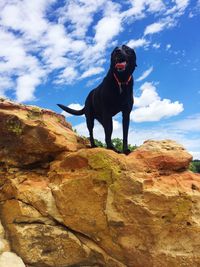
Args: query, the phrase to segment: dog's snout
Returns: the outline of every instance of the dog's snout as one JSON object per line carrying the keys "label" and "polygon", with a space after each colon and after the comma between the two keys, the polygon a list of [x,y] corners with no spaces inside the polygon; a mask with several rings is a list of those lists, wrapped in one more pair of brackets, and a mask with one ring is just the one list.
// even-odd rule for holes
{"label": "dog's snout", "polygon": [[115,53],[115,59],[117,62],[124,61],[125,61],[125,56],[121,47],[117,47],[119,48],[116,48]]}

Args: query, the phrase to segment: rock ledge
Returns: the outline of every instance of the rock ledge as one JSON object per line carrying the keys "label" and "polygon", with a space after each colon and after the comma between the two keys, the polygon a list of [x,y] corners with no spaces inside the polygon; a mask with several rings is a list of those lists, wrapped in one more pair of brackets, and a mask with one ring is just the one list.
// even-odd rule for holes
{"label": "rock ledge", "polygon": [[0,100],[0,120],[1,126],[0,141],[0,217],[4,230],[0,224],[0,267],[7,267],[6,262],[13,257],[12,267],[34,266],[39,267],[94,266],[119,267],[192,267],[200,266],[200,238],[198,234],[200,230],[200,176],[187,170],[192,157],[182,146],[171,140],[155,141],[149,140],[128,156],[122,155],[102,148],[88,149],[85,141],[77,136],[62,116],[50,111],[34,107],[21,105],[5,100]]}

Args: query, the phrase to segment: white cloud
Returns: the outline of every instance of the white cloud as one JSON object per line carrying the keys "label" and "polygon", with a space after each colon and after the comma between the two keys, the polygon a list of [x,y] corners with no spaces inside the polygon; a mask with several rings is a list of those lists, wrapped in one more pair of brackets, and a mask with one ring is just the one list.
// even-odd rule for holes
{"label": "white cloud", "polygon": [[183,104],[179,103],[178,101],[172,102],[168,99],[165,99],[161,100],[157,92],[155,87],[152,83],[146,82],[141,86],[141,89],[142,93],[140,97],[135,97],[135,105],[136,109],[131,112],[131,120],[135,122],[145,122],[149,121],[153,122],[154,121],[158,121],[164,118],[169,118],[169,117],[178,115],[179,113],[183,111]]}
{"label": "white cloud", "polygon": [[12,33],[6,31],[1,28],[0,29],[0,41],[1,39],[0,46],[0,56],[3,60],[0,61],[0,72],[2,73],[6,73],[10,72],[11,73],[16,69],[23,69],[27,63],[26,58],[27,54],[26,53],[25,48],[22,42],[19,38],[15,37]]}
{"label": "white cloud", "polygon": [[186,119],[183,119],[173,123],[171,123],[168,125],[172,128],[177,128],[182,131],[193,132],[200,132],[200,114],[195,114],[195,115],[187,117]]}
{"label": "white cloud", "polygon": [[[84,107],[78,103],[73,103],[67,106],[69,107],[69,108],[77,110],[80,110]],[[73,116],[73,115],[68,113],[64,111],[62,111],[61,114],[65,116],[67,118]]]}
{"label": "white cloud", "polygon": [[[162,11],[164,16],[157,22],[155,22],[147,26],[144,32],[144,36],[154,34],[162,31],[169,28],[176,26],[179,17],[184,14],[185,11],[189,4],[190,0],[175,0],[164,4],[167,5],[160,9],[160,11],[161,13]],[[152,3],[154,2],[153,0]]]}
{"label": "white cloud", "polygon": [[143,107],[147,106],[156,101],[160,99],[156,91],[156,87],[151,83],[149,82],[145,82],[140,88],[140,89],[142,92],[142,93],[139,98],[135,96],[134,99],[134,106],[138,108],[139,107]]}
{"label": "white cloud", "polygon": [[41,81],[40,82],[40,78],[36,75],[33,74],[27,75],[28,74],[20,76],[17,80],[17,84],[16,93],[17,101],[21,102],[33,100],[35,99],[34,95],[35,87],[39,85]]}
{"label": "white cloud", "polygon": [[189,152],[193,155],[193,159],[199,159],[200,161],[200,151],[191,151]]}
{"label": "white cloud", "polygon": [[55,82],[56,84],[60,84],[64,83],[66,84],[70,84],[74,82],[77,77],[78,79],[78,74],[77,70],[73,67],[72,66],[70,67],[66,67],[59,76],[57,80]]}
{"label": "white cloud", "polygon": [[[42,82],[42,78],[46,75],[46,72],[40,64],[39,60],[35,57],[26,52],[26,49],[24,45],[22,40],[10,32],[0,29],[0,40],[1,38],[0,47],[0,57],[4,60],[1,60],[0,64],[1,80],[5,81],[1,83],[1,92],[3,89],[4,93],[7,89],[12,89],[16,85],[15,89],[16,93],[17,100],[21,102],[22,101],[28,101],[34,99],[34,92],[36,87]],[[16,76],[15,83],[12,78],[12,76]]]}
{"label": "white cloud", "polygon": [[[2,81],[0,84],[0,92],[3,96],[9,90],[14,91],[18,101],[26,101],[33,100],[37,86],[45,82],[49,78],[55,77],[53,83],[68,84],[78,81],[80,76],[87,78],[91,75],[99,74],[103,70],[103,66],[107,49],[111,48],[118,43],[117,38],[126,23],[130,24],[134,21],[146,17],[149,13],[154,14],[160,14],[160,21],[148,26],[145,31],[146,36],[174,25],[175,11],[173,18],[166,17],[166,12],[167,4],[160,0],[151,1],[149,0],[129,0],[125,3],[108,0],[71,0],[58,2],[58,0],[37,0],[33,1],[27,0],[0,0],[0,6],[1,10],[0,17],[0,70]],[[127,44],[132,47],[141,47],[145,48],[149,46],[151,41],[144,38],[132,39]],[[176,0],[173,5],[178,11],[183,10],[187,7],[188,0]],[[50,76],[53,71],[54,76]],[[29,76],[31,81],[27,81]],[[153,47],[156,48],[154,43]]]}
{"label": "white cloud", "polygon": [[97,86],[95,85],[99,84],[100,80],[102,80],[102,77],[97,77],[99,78],[91,79],[86,83],[87,88],[88,87]]}
{"label": "white cloud", "polygon": [[[5,1],[2,5],[2,11],[0,15],[0,56],[3,60],[0,64],[0,72],[3,73],[5,79],[9,80],[14,72],[16,85],[18,86],[14,88],[14,83],[10,84],[16,92],[17,100],[28,101],[33,99],[36,88],[52,71],[57,70],[55,77],[54,83],[72,83],[76,81],[80,68],[83,73],[82,77],[88,77],[99,73],[104,70],[101,66],[104,62],[105,51],[114,37],[117,36],[121,28],[121,19],[118,12],[121,6],[111,1],[101,0],[94,1],[88,0],[84,1],[80,0],[71,0],[63,6],[56,10],[54,22],[49,20],[48,14],[51,4],[56,2],[56,0],[50,0],[32,1],[24,0],[15,2],[11,1]],[[92,36],[85,38],[88,28],[92,23],[94,19],[94,13],[103,10],[103,17],[93,26],[95,34],[91,43]],[[1,94],[6,91],[8,87],[5,83],[1,83]],[[30,77],[30,83],[28,87],[29,93],[25,91],[24,87],[27,82],[27,77]],[[35,73],[43,72],[43,75],[35,75]],[[22,92],[26,93],[22,98]],[[55,20],[58,15],[58,21]]]}
{"label": "white cloud", "polygon": [[149,4],[149,11],[154,12],[159,12],[163,9],[165,9],[165,5],[162,0],[157,0],[151,1],[153,0],[146,0],[148,1],[144,1],[144,2]]}
{"label": "white cloud", "polygon": [[128,42],[127,45],[132,48],[144,47],[149,45],[149,41],[145,40],[147,39],[141,38],[139,39],[133,39]]}
{"label": "white cloud", "polygon": [[94,1],[88,0],[83,1],[79,0],[69,0],[71,1],[67,1],[64,7],[60,8],[59,18],[59,22],[63,24],[67,22],[68,22],[70,26],[70,30],[72,30],[71,35],[80,38],[84,38],[87,32],[88,28],[92,23],[94,18],[94,14],[99,10],[106,4],[106,0],[98,0]]}
{"label": "white cloud", "polygon": [[69,58],[67,55],[69,53],[80,54],[78,53],[85,51],[83,50],[87,47],[84,41],[78,40],[74,40],[72,39],[68,36],[65,28],[64,25],[58,25],[51,25],[48,29],[48,30],[44,35],[42,40],[41,41],[41,45],[45,47],[45,49],[43,49],[42,54],[43,59],[50,70],[53,70],[57,68],[63,68],[76,62]]}
{"label": "white cloud", "polygon": [[152,46],[153,48],[158,49],[160,48],[161,44],[159,43],[154,43]]}
{"label": "white cloud", "polygon": [[176,26],[177,22],[177,20],[176,15],[172,16],[166,16],[166,17],[161,19],[157,22],[151,24],[146,27],[144,31],[144,36],[149,35],[151,35],[162,31],[166,29],[168,29],[172,27]]}
{"label": "white cloud", "polygon": [[104,68],[100,67],[93,67],[89,69],[84,72],[83,73],[80,78],[82,79],[85,78],[99,74],[103,72],[104,70]]}
{"label": "white cloud", "polygon": [[130,4],[131,4],[131,8],[123,12],[122,15],[123,17],[128,18],[134,17],[135,18],[141,18],[145,16],[145,10],[146,8],[147,12],[154,13],[159,12],[164,9],[165,9],[165,5],[164,5],[163,1],[159,0],[153,0],[155,1],[149,0],[129,0]]}
{"label": "white cloud", "polygon": [[162,22],[156,22],[147,26],[144,32],[144,35],[147,35],[157,33],[161,31],[165,28],[166,24]]}
{"label": "white cloud", "polygon": [[135,80],[138,81],[136,82],[144,80],[146,78],[150,75],[153,70],[153,66],[150,67],[150,68],[143,72],[141,76]]}
{"label": "white cloud", "polygon": [[113,15],[109,17],[105,17],[100,20],[99,21],[95,27],[95,31],[96,31],[94,38],[95,42],[96,42],[97,46],[100,46],[100,48],[105,48],[105,47],[109,41],[110,41],[117,35],[118,35],[121,30],[121,20],[119,16],[112,16],[115,14],[111,14]]}
{"label": "white cloud", "polygon": [[191,0],[175,0],[176,4],[178,9],[185,9],[188,5],[190,1]]}
{"label": "white cloud", "polygon": [[167,10],[166,15],[172,15],[172,14],[176,16],[177,17],[182,15],[189,4],[190,0],[175,0],[174,2],[174,6],[168,9]]}
{"label": "white cloud", "polygon": [[166,47],[166,51],[167,51],[171,48],[171,44],[167,44]]}
{"label": "white cloud", "polygon": [[156,121],[158,121],[164,118],[169,118],[169,117],[178,115],[179,113],[183,111],[183,106],[177,101],[173,102],[173,103],[168,99],[164,99],[162,100],[158,100],[152,103],[148,106],[142,107],[135,110],[131,113],[131,120],[135,122]]}
{"label": "white cloud", "polygon": [[24,0],[22,1],[8,1],[4,3],[6,3],[4,6],[3,10],[1,10],[1,22],[4,26],[9,27],[15,30],[18,30],[26,34],[26,37],[29,38],[34,36],[34,38],[39,38],[42,34],[47,28],[47,22],[44,18],[43,15],[45,10],[49,4],[54,1],[43,0],[39,1],[34,1]]}

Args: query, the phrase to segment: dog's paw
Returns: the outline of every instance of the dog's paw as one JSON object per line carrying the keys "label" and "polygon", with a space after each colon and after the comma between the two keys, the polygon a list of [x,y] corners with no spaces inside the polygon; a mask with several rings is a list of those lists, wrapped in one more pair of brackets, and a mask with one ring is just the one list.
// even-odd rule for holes
{"label": "dog's paw", "polygon": [[98,146],[94,144],[89,147],[93,148],[97,148]]}
{"label": "dog's paw", "polygon": [[111,150],[119,154],[119,153],[123,153],[122,152],[118,150],[113,146],[109,147],[106,148],[110,150]]}
{"label": "dog's paw", "polygon": [[131,152],[131,150],[127,149],[122,152],[126,155],[129,155]]}

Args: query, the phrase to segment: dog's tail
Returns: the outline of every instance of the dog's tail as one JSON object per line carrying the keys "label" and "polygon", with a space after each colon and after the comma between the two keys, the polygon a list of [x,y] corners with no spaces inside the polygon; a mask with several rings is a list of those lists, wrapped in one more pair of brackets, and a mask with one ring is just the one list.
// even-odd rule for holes
{"label": "dog's tail", "polygon": [[69,113],[73,115],[81,115],[85,114],[85,108],[84,108],[80,110],[75,110],[61,104],[57,104],[60,108]]}

